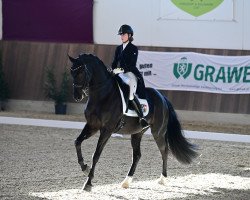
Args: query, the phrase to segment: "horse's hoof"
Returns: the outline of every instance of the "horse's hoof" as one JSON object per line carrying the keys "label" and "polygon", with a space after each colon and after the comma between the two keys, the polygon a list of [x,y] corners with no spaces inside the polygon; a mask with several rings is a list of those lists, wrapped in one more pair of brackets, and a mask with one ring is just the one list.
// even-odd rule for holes
{"label": "horse's hoof", "polygon": [[126,188],[125,189],[129,188],[129,186],[132,182],[132,177],[127,176],[123,182],[121,184],[122,188]]}
{"label": "horse's hoof", "polygon": [[161,177],[157,180],[158,184],[165,185],[167,185],[167,177],[164,177],[161,173]]}
{"label": "horse's hoof", "polygon": [[90,167],[86,164],[81,167],[84,174],[87,175],[88,175],[90,171]]}
{"label": "horse's hoof", "polygon": [[82,190],[90,192],[92,188],[92,185],[90,181],[89,180],[88,178],[87,180],[84,184],[82,188]]}
{"label": "horse's hoof", "polygon": [[82,191],[84,191],[91,192],[92,188],[92,186],[91,185],[87,185],[87,184],[83,186]]}
{"label": "horse's hoof", "polygon": [[121,186],[123,186],[121,187],[126,189],[129,188],[129,184],[126,182],[122,182]]}

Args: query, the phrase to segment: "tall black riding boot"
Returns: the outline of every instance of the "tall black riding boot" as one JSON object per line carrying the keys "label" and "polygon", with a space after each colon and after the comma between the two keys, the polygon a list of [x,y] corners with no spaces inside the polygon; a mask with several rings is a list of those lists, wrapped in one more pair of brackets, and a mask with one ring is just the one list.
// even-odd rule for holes
{"label": "tall black riding boot", "polygon": [[134,108],[139,118],[140,125],[142,126],[143,130],[149,127],[150,127],[150,126],[144,117],[143,114],[140,103],[136,96],[135,96],[133,100],[131,101]]}

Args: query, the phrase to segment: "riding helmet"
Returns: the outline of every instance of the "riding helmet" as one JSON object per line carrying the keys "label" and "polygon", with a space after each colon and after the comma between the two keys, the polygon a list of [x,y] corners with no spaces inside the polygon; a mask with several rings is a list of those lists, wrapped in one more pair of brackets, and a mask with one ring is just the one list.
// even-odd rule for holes
{"label": "riding helmet", "polygon": [[133,30],[129,25],[125,24],[121,26],[118,32],[118,35],[125,34],[125,33],[130,34],[131,34],[132,37],[133,35]]}

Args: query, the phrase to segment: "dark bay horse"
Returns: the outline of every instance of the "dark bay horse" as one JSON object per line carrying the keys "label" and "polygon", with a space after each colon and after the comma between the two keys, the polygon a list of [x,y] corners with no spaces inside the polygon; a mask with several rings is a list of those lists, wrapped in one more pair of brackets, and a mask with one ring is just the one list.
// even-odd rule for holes
{"label": "dark bay horse", "polygon": [[[88,190],[91,188],[95,168],[103,149],[113,132],[115,132],[122,118],[125,122],[123,126],[117,133],[130,134],[133,151],[133,155],[132,164],[125,179],[122,183],[122,187],[127,188],[131,182],[138,162],[141,156],[140,144],[144,132],[138,122],[138,117],[128,117],[123,115],[122,107],[122,103],[118,86],[116,81],[108,69],[100,59],[93,55],[89,54],[82,54],[76,58],[68,57],[72,63],[71,72],[73,79],[74,100],[81,101],[86,96],[88,96],[87,106],[84,112],[87,122],[81,133],[75,141],[75,145],[79,164],[84,172],[88,171],[88,176],[87,180],[84,184],[83,189]],[[163,163],[162,168],[162,174],[158,182],[164,184],[167,174],[167,158],[169,149],[180,163],[189,164],[197,155],[195,146],[187,141],[187,139],[183,136],[181,126],[174,109],[169,100],[156,90],[151,88],[146,88],[148,99],[151,103],[149,113],[146,118],[150,125],[151,131],[162,156]],[[81,143],[93,135],[100,130],[100,134],[96,149],[94,153],[91,169],[84,162],[81,149]]]}

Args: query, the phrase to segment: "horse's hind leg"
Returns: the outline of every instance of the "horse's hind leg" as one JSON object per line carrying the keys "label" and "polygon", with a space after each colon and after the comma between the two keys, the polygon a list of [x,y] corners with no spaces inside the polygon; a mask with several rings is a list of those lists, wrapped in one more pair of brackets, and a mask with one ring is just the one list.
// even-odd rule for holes
{"label": "horse's hind leg", "polygon": [[128,174],[125,179],[122,183],[122,187],[124,188],[128,188],[130,183],[132,182],[132,178],[136,169],[138,163],[140,158],[141,158],[141,153],[140,146],[141,140],[143,133],[142,131],[141,133],[139,133],[131,135],[131,143],[133,150],[133,155],[132,164],[128,173]]}
{"label": "horse's hind leg", "polygon": [[77,154],[78,159],[78,163],[79,163],[83,172],[87,172],[88,174],[89,168],[87,165],[88,164],[84,164],[84,160],[82,154],[81,145],[82,141],[87,139],[96,133],[98,131],[91,129],[92,128],[88,125],[90,124],[86,124],[81,133],[77,138],[75,141],[75,146]]}
{"label": "horse's hind leg", "polygon": [[154,138],[161,153],[163,163],[162,168],[162,172],[161,176],[158,180],[158,183],[161,184],[165,185],[166,184],[167,170],[167,162],[168,152],[168,148],[167,144],[165,140],[165,134],[160,134],[157,132],[152,131],[152,134]]}

